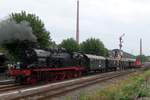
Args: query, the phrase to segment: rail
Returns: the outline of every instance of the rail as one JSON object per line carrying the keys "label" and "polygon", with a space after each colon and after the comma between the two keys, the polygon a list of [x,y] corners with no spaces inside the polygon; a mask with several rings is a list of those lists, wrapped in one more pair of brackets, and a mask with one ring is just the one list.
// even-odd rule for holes
{"label": "rail", "polygon": [[[42,100],[48,98],[50,98],[61,95],[63,94],[74,90],[77,89],[88,86],[93,84],[98,83],[105,81],[121,76],[126,75],[130,73],[135,72],[135,70],[127,70],[129,71],[124,71],[118,72],[120,71],[115,72],[105,73],[99,75],[95,75],[90,77],[84,77],[79,79],[69,80],[70,81],[56,83],[41,87],[40,89],[40,87],[27,89],[25,90],[19,90],[15,92],[14,92],[13,96],[12,94],[8,94],[11,95],[11,99],[10,97],[9,99],[14,100],[18,100],[23,98],[26,99],[31,99],[31,100],[36,98],[36,100]],[[0,95],[1,99],[2,98],[8,99],[8,97],[7,95]]]}

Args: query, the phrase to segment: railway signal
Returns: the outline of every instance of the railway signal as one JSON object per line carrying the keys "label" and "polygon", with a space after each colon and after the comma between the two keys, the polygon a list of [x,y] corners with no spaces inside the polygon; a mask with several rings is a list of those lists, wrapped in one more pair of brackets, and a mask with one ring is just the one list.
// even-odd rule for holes
{"label": "railway signal", "polygon": [[119,43],[120,41],[119,45],[120,51],[122,49],[123,45],[123,39],[122,38],[126,35],[124,34],[120,36],[119,39]]}
{"label": "railway signal", "polygon": [[123,52],[121,50],[123,46],[123,38],[125,35],[125,33],[123,33],[119,38],[119,45],[120,53],[119,51],[120,60],[123,56]]}

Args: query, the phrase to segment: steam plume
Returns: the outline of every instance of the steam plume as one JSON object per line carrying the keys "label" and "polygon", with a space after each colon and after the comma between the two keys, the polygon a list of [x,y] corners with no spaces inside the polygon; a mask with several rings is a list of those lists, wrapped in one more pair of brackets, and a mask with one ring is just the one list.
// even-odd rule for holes
{"label": "steam plume", "polygon": [[32,29],[27,21],[23,21],[18,24],[18,22],[17,24],[14,20],[6,19],[8,20],[4,20],[0,22],[0,44],[13,42],[15,40],[24,41],[26,40],[32,42],[36,42],[36,38],[37,39],[35,35],[32,33]]}

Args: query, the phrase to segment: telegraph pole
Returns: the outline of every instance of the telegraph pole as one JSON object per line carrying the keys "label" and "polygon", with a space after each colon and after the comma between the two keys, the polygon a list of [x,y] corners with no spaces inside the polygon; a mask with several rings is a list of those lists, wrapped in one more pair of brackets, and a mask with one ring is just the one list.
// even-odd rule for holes
{"label": "telegraph pole", "polygon": [[76,40],[79,45],[79,0],[77,0],[77,16],[76,29]]}

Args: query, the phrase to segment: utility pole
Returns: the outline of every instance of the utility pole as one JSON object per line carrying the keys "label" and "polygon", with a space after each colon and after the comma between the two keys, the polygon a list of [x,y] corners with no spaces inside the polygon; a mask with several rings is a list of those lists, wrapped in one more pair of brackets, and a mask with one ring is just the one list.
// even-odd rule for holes
{"label": "utility pole", "polygon": [[142,56],[142,38],[140,38],[140,56]]}
{"label": "utility pole", "polygon": [[76,40],[79,45],[79,0],[77,0],[77,16],[76,29]]}

